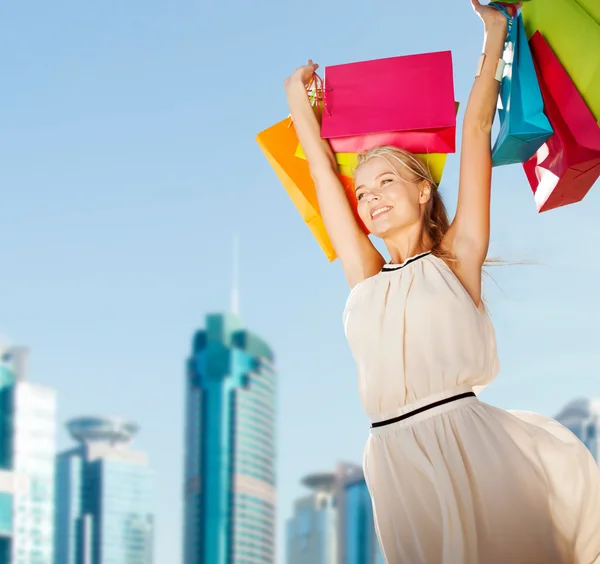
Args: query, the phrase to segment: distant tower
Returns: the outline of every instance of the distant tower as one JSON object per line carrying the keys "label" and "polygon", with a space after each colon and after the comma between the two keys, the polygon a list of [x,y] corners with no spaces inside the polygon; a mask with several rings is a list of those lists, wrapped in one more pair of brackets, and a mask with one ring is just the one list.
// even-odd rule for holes
{"label": "distant tower", "polygon": [[385,564],[375,532],[371,501],[361,466],[349,463],[339,463],[335,472],[327,472],[310,475],[301,482],[311,490],[311,494],[297,500],[294,505],[294,515],[287,521],[286,536],[286,564]]}
{"label": "distant tower", "polygon": [[54,390],[27,381],[28,349],[21,347],[12,347],[0,342],[0,563],[5,564],[52,564],[54,537],[54,467],[56,412],[56,394]]}
{"label": "distant tower", "polygon": [[115,417],[82,417],[68,421],[67,426],[72,438],[80,444],[73,449],[60,453],[57,457],[56,486],[57,497],[56,510],[55,564],[153,564],[153,552],[152,473],[148,467],[146,454],[131,449],[129,445],[138,428],[136,424]]}
{"label": "distant tower", "polygon": [[[275,509],[276,505],[275,474],[275,432],[276,376],[271,348],[260,337],[244,328],[237,314],[215,314],[207,316],[205,327],[196,333],[187,365],[184,510],[184,564],[212,564],[273,563],[275,556]],[[232,307],[237,307],[237,300],[233,299]]]}
{"label": "distant tower", "polygon": [[555,418],[560,423],[571,430],[587,447],[597,462],[599,462],[600,450],[599,446],[600,436],[600,399],[581,398],[574,400],[567,404]]}
{"label": "distant tower", "polygon": [[356,464],[340,463],[337,468],[336,475],[336,495],[338,510],[338,564],[384,564],[384,561],[374,527],[372,504],[364,476],[362,468]]}
{"label": "distant tower", "polygon": [[297,500],[294,505],[294,516],[288,520],[286,528],[286,564],[337,564],[337,512],[335,499],[336,475],[330,471],[306,476],[301,483],[311,490],[310,494]]}

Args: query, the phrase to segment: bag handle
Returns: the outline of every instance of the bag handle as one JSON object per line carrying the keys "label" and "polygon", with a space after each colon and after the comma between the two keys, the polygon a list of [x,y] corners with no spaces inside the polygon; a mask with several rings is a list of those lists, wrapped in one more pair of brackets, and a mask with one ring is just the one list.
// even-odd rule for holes
{"label": "bag handle", "polygon": [[[312,107],[317,109],[320,114],[321,108],[319,102],[323,101],[323,107],[328,116],[330,116],[327,105],[326,90],[323,79],[316,73],[314,73],[306,87],[307,94],[309,98]],[[290,113],[288,127],[291,127],[293,121]],[[320,115],[321,119],[322,115]]]}
{"label": "bag handle", "polygon": [[319,102],[323,102],[323,107],[328,116],[330,116],[328,109],[326,92],[327,92],[324,81],[317,73],[314,73],[307,87],[307,91],[313,107],[317,107],[320,112]]}
{"label": "bag handle", "polygon": [[489,3],[488,5],[497,9],[508,21],[509,26],[511,25],[518,12],[517,8],[515,8],[514,4],[509,3],[497,2],[494,1]]}

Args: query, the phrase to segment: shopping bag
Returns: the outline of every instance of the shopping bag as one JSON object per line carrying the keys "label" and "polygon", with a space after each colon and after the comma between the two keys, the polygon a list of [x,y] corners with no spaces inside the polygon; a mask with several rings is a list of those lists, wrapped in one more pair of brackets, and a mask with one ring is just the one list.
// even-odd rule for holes
{"label": "shopping bag", "polygon": [[523,165],[528,179],[533,190],[537,207],[540,212],[581,201],[600,176],[600,130],[592,114],[566,72],[541,33],[536,32],[531,39],[530,43],[548,118],[555,132],[538,151],[535,156]]}
{"label": "shopping bag", "polygon": [[456,121],[451,51],[388,58],[326,67],[325,76],[325,100],[321,136],[329,140],[334,152],[361,152],[380,145],[390,145],[399,146],[414,153],[450,153],[456,151]]}
{"label": "shopping bag", "polygon": [[[440,184],[447,159],[447,154],[441,153],[427,153],[421,154],[415,153],[417,157],[421,158],[430,171],[433,179],[436,184]],[[357,165],[357,152],[337,152],[335,156],[338,167],[338,172],[343,175],[353,177],[355,169]],[[295,153],[297,157],[306,159],[302,148],[299,144]],[[460,106],[460,102],[455,102],[455,111],[457,115]],[[320,118],[321,114],[316,117]]]}
{"label": "shopping bag", "polygon": [[421,154],[429,152],[438,153],[456,153],[456,134],[455,129],[445,128],[440,128],[423,131],[405,131],[383,132],[335,138],[329,138],[330,145],[335,152],[364,152],[376,147],[388,145],[401,148],[415,154]]}
{"label": "shopping bag", "polygon": [[576,0],[579,5],[596,21],[596,23],[600,24],[600,2],[597,0]]}
{"label": "shopping bag", "polygon": [[523,5],[522,13],[527,36],[532,37],[535,32],[539,30],[566,71],[598,122],[600,120],[600,24],[591,14],[598,16],[600,2],[596,0],[536,0]]}
{"label": "shopping bag", "polygon": [[544,105],[521,14],[512,20],[503,57],[506,63],[504,76],[502,80],[498,102],[498,112],[500,123],[500,130],[492,151],[492,162],[494,166],[523,163],[532,157],[553,132],[549,122],[544,113]]}
{"label": "shopping bag", "polygon": [[[286,118],[257,135],[256,140],[287,192],[298,211],[329,260],[334,262],[336,255],[320,214],[316,190],[312,180],[307,162],[295,157],[295,152],[298,145],[298,137],[290,118]],[[358,216],[354,184],[351,178],[339,175],[340,180],[343,185],[360,226],[366,232],[366,228]]]}
{"label": "shopping bag", "polygon": [[[421,159],[430,171],[435,183],[440,184],[447,159],[447,154],[440,154],[434,153],[432,154],[415,154],[415,156]],[[343,175],[349,177],[353,177],[357,164],[357,153],[334,153],[338,167],[338,172]],[[303,149],[299,144],[294,155],[301,159],[306,159]]]}

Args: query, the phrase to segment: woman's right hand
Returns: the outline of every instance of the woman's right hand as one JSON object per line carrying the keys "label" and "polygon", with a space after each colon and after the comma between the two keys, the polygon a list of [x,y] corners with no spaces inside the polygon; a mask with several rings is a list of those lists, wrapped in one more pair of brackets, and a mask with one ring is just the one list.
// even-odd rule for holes
{"label": "woman's right hand", "polygon": [[291,85],[297,82],[302,83],[305,87],[309,85],[316,71],[319,67],[319,65],[313,63],[310,58],[307,65],[302,66],[295,70],[290,77],[286,78],[284,82],[284,86],[286,89]]}

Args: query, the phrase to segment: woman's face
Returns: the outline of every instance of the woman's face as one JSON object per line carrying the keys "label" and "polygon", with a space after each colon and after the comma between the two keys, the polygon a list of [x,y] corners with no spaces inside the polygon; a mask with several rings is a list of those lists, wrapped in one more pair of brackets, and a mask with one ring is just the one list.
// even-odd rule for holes
{"label": "woman's face", "polygon": [[398,163],[399,170],[389,164],[386,159],[379,157],[374,157],[358,167],[355,176],[356,195],[358,200],[358,214],[371,233],[382,238],[388,236],[393,232],[421,222],[421,206],[429,200],[430,194],[430,188],[427,182],[420,182],[415,174],[407,168]]}

